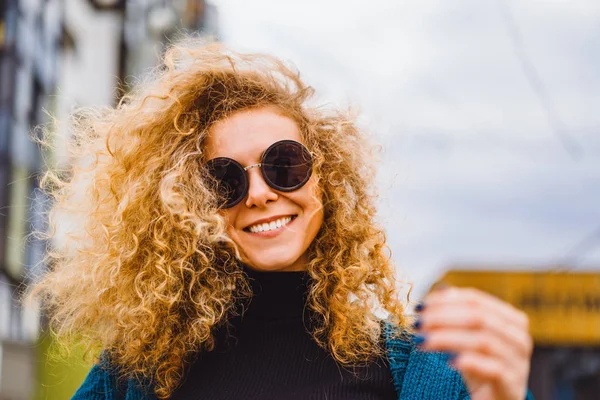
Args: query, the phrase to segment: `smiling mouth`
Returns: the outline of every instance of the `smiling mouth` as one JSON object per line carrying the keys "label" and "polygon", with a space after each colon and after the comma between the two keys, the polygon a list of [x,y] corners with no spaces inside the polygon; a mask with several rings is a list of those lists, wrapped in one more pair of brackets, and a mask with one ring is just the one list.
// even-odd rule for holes
{"label": "smiling mouth", "polygon": [[280,218],[274,221],[268,223],[258,224],[247,227],[242,230],[249,233],[265,233],[277,230],[287,225],[297,218],[296,214]]}

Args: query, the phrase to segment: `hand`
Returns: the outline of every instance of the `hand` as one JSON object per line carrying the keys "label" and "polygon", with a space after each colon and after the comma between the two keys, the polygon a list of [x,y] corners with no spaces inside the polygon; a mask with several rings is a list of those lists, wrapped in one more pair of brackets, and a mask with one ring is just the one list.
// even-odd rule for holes
{"label": "hand", "polygon": [[423,301],[419,318],[414,325],[417,330],[416,341],[422,350],[450,352],[451,365],[460,372],[473,400],[524,400],[526,396],[533,342],[529,332],[529,321],[525,313],[493,296],[476,289],[448,287],[431,292]]}

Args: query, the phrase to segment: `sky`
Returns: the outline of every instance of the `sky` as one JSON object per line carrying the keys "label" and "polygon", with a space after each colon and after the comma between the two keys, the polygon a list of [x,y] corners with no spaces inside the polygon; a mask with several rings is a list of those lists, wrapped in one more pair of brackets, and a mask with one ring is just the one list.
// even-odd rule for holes
{"label": "sky", "polygon": [[[478,0],[344,1],[211,0],[218,8],[221,39],[237,50],[267,52],[295,64],[306,81],[318,91],[318,102],[361,109],[360,122],[384,148],[378,176],[380,221],[386,228],[393,258],[401,275],[415,284],[415,293],[422,293],[451,265],[500,266],[511,269],[547,269],[568,260],[573,270],[600,269],[600,74],[600,3],[596,0]],[[590,238],[598,230],[598,238]]]}

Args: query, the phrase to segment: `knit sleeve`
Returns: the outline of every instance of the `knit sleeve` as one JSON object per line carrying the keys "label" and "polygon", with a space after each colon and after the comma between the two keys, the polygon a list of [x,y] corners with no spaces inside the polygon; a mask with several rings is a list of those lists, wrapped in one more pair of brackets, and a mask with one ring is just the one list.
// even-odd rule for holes
{"label": "knit sleeve", "polygon": [[96,364],[91,369],[83,383],[79,388],[71,399],[72,400],[113,400],[107,372],[100,367],[100,365]]}
{"label": "knit sleeve", "polygon": [[[391,333],[398,328],[386,322],[384,329],[390,367],[395,387],[400,399],[407,400],[421,400],[425,399],[432,400],[444,399],[467,400],[471,398],[465,383],[460,373],[449,366],[447,362],[448,358],[446,354],[438,352],[428,352],[420,351],[414,343],[414,335],[407,334],[400,338],[392,338]],[[528,391],[525,400],[534,400],[532,393]]]}
{"label": "knit sleeve", "polygon": [[400,399],[407,400],[431,400],[448,399],[461,400],[470,398],[459,373],[448,366],[446,355],[441,353],[423,352],[418,349],[414,342],[414,336],[402,331],[399,337],[391,334],[399,328],[387,323],[384,332],[387,338],[386,342],[391,371],[395,387]]}
{"label": "knit sleeve", "polygon": [[458,397],[459,400],[468,400],[470,399],[470,395],[465,385],[463,385],[461,389],[460,393]]}

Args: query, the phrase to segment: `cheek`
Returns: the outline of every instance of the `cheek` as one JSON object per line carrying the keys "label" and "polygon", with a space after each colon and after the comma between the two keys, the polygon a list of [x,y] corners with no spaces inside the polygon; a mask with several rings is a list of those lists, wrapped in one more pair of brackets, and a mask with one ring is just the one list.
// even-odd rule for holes
{"label": "cheek", "polygon": [[321,191],[318,187],[316,182],[312,179],[306,184],[306,191],[304,195],[303,195],[305,207],[314,210],[318,209],[322,209],[322,201],[323,195]]}
{"label": "cheek", "polygon": [[220,215],[224,218],[226,224],[226,228],[227,232],[231,235],[235,230],[234,227],[236,222],[237,214],[236,210],[237,206],[233,208],[220,211]]}
{"label": "cheek", "polygon": [[308,226],[309,234],[315,234],[320,228],[323,222],[324,212],[322,201],[322,194],[318,189],[315,182],[311,181],[307,186],[306,192],[302,194],[302,198],[297,200],[302,203],[302,207],[308,218]]}
{"label": "cheek", "polygon": [[314,213],[314,214],[310,222],[311,226],[314,230],[319,231],[323,223],[324,217],[324,209],[321,201],[320,200],[316,200],[315,202],[314,200],[311,208],[311,212]]}

